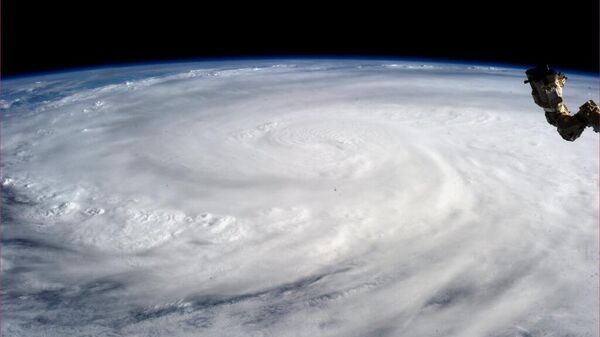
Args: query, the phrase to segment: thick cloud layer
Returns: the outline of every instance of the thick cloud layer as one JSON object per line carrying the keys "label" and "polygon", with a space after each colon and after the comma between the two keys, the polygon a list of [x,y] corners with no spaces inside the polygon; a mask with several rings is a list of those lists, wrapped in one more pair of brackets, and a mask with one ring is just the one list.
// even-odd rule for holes
{"label": "thick cloud layer", "polygon": [[[2,100],[2,332],[4,336],[271,336],[593,336],[598,330],[598,135],[588,130],[574,143],[564,142],[532,100],[522,70],[455,65],[353,61],[243,62],[148,66],[67,73],[4,82]],[[589,98],[598,101],[598,78],[572,74],[565,90],[566,101],[573,110]]]}

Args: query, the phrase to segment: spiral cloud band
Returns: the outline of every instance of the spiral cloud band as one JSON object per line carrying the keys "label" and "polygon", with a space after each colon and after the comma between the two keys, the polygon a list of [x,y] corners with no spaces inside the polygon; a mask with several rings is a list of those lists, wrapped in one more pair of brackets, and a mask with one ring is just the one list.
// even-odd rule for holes
{"label": "spiral cloud band", "polygon": [[[2,98],[2,336],[289,336],[593,336],[598,330],[598,136],[588,130],[574,144],[563,141],[533,103],[521,69],[453,64],[352,60],[290,60],[192,63],[99,69],[5,81]],[[565,92],[567,103],[598,99],[598,78],[572,74]]]}

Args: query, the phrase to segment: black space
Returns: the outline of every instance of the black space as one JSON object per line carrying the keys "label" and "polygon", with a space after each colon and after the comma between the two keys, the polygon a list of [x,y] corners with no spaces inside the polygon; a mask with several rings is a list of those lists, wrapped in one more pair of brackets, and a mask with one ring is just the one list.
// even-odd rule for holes
{"label": "black space", "polygon": [[465,3],[413,1],[412,6],[400,1],[384,3],[370,2],[347,2],[337,5],[321,3],[297,2],[246,3],[223,2],[219,5],[197,1],[195,6],[174,1],[154,2],[129,2],[124,0],[118,3],[82,1],[73,4],[50,1],[2,0],[1,68],[2,77],[65,68],[121,63],[229,56],[273,56],[298,55],[420,57],[474,61],[511,63],[526,65],[548,63],[555,67],[598,72],[599,66],[599,8],[597,0],[581,2],[522,1]]}

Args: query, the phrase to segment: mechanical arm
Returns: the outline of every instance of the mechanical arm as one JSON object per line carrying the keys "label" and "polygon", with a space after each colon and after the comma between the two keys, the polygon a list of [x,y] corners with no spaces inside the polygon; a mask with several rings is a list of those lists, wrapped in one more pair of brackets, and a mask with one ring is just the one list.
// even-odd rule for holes
{"label": "mechanical arm", "polygon": [[576,114],[571,115],[562,98],[562,89],[567,79],[568,78],[545,65],[526,70],[527,80],[524,82],[530,84],[532,89],[532,95],[535,103],[544,109],[547,122],[556,127],[562,138],[568,141],[573,141],[578,138],[586,127],[592,127],[594,131],[598,133],[600,128],[600,108],[591,100],[584,103]]}

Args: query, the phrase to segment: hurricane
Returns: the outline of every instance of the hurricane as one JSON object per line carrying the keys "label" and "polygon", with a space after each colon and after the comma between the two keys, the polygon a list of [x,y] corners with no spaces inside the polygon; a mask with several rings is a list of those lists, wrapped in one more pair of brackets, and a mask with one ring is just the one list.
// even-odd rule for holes
{"label": "hurricane", "polygon": [[[587,131],[574,143],[564,142],[533,103],[521,68],[514,66],[395,60],[282,59],[171,63],[99,68],[3,80],[1,100],[2,336],[464,336],[594,336],[598,329],[598,291],[599,135]],[[575,72],[565,90],[567,101],[599,100],[598,76]]]}

